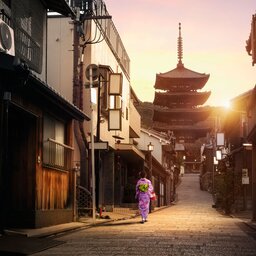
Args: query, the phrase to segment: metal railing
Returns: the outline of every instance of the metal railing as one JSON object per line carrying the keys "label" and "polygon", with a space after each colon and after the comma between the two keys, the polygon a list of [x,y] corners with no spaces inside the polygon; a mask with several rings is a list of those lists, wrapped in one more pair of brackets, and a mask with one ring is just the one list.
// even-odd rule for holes
{"label": "metal railing", "polygon": [[[112,51],[116,57],[119,63],[122,67],[127,76],[130,77],[130,59],[127,53],[120,36],[112,20],[107,20],[100,22],[96,19],[97,24],[102,28],[107,27],[107,29],[103,30],[105,34],[105,38],[109,45]],[[108,23],[106,27],[105,22]]]}
{"label": "metal railing", "polygon": [[11,26],[11,20],[10,16],[6,13],[4,9],[1,9],[0,12],[0,19],[1,19],[7,24],[10,26]]}
{"label": "metal railing", "polygon": [[54,140],[49,138],[48,140],[44,142],[43,153],[43,164],[48,167],[51,167],[56,169],[65,170],[67,171],[72,169],[71,162],[71,156],[73,150],[75,150],[71,147],[62,143],[60,143]]}
{"label": "metal railing", "polygon": [[42,46],[29,34],[22,28],[19,22],[17,22],[6,13],[4,9],[0,9],[0,18],[6,23],[13,28],[14,32],[15,54],[16,57],[18,57],[27,63],[29,67],[38,73],[42,73]]}
{"label": "metal railing", "polygon": [[23,29],[18,25],[16,23],[14,27],[15,39],[15,52],[17,57],[19,57],[27,63],[30,68],[34,70],[38,73],[41,73],[42,69],[42,50],[40,45]]}

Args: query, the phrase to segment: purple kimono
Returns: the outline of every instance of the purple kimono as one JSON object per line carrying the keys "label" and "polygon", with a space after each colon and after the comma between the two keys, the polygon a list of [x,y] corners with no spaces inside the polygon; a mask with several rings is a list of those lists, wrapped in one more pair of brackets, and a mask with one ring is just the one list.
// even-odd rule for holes
{"label": "purple kimono", "polygon": [[150,200],[150,196],[153,191],[153,187],[151,181],[145,178],[140,178],[142,179],[139,179],[136,185],[136,199],[138,199],[139,209],[143,220],[146,220],[149,212]]}

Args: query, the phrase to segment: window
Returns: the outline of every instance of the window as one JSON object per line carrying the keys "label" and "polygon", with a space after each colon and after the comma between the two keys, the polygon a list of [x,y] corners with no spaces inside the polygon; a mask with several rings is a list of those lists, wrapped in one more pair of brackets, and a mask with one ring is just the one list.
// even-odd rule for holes
{"label": "window", "polygon": [[69,146],[65,144],[65,123],[58,120],[48,115],[44,115],[43,136],[43,164],[47,166],[59,169],[63,169],[65,170],[69,169],[69,165],[71,157],[71,153],[73,149]]}

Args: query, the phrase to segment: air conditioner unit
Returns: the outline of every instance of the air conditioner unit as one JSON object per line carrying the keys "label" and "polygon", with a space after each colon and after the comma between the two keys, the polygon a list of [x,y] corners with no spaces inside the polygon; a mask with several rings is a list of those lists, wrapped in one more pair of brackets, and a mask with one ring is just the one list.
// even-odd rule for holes
{"label": "air conditioner unit", "polygon": [[0,20],[0,51],[10,55],[15,55],[14,37],[14,32],[12,28],[8,25],[1,19]]}

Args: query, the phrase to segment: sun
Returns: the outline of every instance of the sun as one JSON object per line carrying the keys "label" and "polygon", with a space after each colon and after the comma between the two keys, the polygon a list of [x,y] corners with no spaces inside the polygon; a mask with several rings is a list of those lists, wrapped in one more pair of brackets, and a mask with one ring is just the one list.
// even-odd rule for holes
{"label": "sun", "polygon": [[223,103],[223,106],[227,109],[231,108],[230,107],[230,101],[227,101]]}

